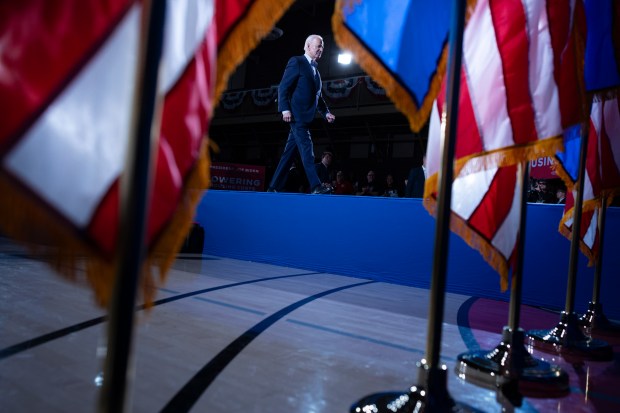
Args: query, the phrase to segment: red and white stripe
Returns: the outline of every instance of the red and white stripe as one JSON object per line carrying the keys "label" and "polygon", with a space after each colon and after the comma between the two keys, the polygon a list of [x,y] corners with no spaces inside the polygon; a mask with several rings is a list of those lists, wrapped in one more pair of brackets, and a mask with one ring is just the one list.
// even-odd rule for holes
{"label": "red and white stripe", "polygon": [[601,192],[620,195],[620,109],[617,95],[612,98],[602,99],[597,99],[593,100],[590,121],[590,140],[596,140],[598,143],[598,154],[600,161],[599,168],[599,172],[601,180]]}
{"label": "red and white stripe", "polygon": [[522,165],[518,164],[499,168],[494,168],[457,176],[452,187],[452,230],[460,235],[471,246],[478,250],[486,261],[500,274],[502,289],[507,289],[508,270],[516,249],[521,211],[520,204],[523,185],[522,178],[523,174]]}
{"label": "red and white stripe", "polygon": [[[561,136],[566,122],[562,115],[561,98],[578,104],[574,96],[575,90],[561,90],[559,86],[563,84],[560,64],[570,38],[574,2],[561,2],[533,0],[479,0],[469,20],[464,33],[463,52],[457,133],[458,137],[455,152],[457,162],[472,157],[480,157],[505,150],[523,147]],[[445,82],[438,99],[438,107],[442,109],[445,98]],[[427,160],[430,173],[438,172],[438,163]],[[431,122],[430,137],[439,133],[438,125]],[[469,163],[474,170],[482,168],[482,164]],[[495,165],[507,164],[505,160],[497,158]]]}
{"label": "red and white stripe", "polygon": [[[534,0],[479,0],[467,24],[464,34],[459,103],[455,150],[455,178],[452,188],[452,218],[451,229],[482,254],[485,259],[501,276],[502,288],[506,288],[509,267],[514,257],[521,215],[522,167],[527,161],[551,150],[551,146],[538,149],[546,140],[560,141],[565,125],[575,121],[562,113],[580,103],[576,98],[576,85],[566,81],[570,77],[560,63],[574,56],[568,52],[573,28],[572,18],[576,1]],[[433,108],[430,121],[427,163],[429,174],[425,189],[427,209],[433,211],[437,193],[438,177],[441,161],[442,136],[445,123],[439,116],[446,103],[445,82]],[[526,151],[529,146],[537,150]]]}
{"label": "red and white stripe", "polygon": [[[140,32],[141,2],[123,0],[89,1],[77,0],[67,1],[64,7],[46,7],[43,0],[29,0],[25,2],[4,2],[0,15],[0,37],[16,47],[4,49],[0,60],[0,93],[3,109],[7,109],[9,122],[0,127],[1,169],[76,230],[107,255],[114,252],[118,218],[118,183],[129,143]],[[199,0],[191,2],[168,1],[164,49],[160,82],[164,103],[154,188],[148,223],[149,242],[160,233],[178,206],[186,176],[196,161],[212,110],[214,71],[217,50],[214,17],[214,0]]]}
{"label": "red and white stripe", "polygon": [[[582,217],[580,225],[580,249],[589,260],[590,266],[596,262],[599,252],[599,239],[598,214],[604,200],[620,194],[620,113],[617,96],[607,98],[596,96],[592,104],[583,190]],[[574,221],[574,205],[577,194],[574,190],[567,194],[567,200],[564,210],[564,215],[560,224],[560,232],[571,240]]]}

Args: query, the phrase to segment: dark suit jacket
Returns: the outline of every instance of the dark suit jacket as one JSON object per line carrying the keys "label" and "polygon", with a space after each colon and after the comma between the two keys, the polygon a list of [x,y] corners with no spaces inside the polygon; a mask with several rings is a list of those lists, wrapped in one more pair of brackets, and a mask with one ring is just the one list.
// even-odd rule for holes
{"label": "dark suit jacket", "polygon": [[405,191],[405,197],[416,198],[422,198],[424,194],[425,178],[423,168],[420,166],[411,169],[409,174],[408,179],[407,185]]}
{"label": "dark suit jacket", "polygon": [[278,111],[282,112],[286,110],[291,111],[293,117],[293,121],[309,123],[313,120],[317,109],[324,117],[329,111],[321,95],[321,84],[320,75],[315,79],[312,67],[304,55],[292,57],[288,62],[278,89]]}

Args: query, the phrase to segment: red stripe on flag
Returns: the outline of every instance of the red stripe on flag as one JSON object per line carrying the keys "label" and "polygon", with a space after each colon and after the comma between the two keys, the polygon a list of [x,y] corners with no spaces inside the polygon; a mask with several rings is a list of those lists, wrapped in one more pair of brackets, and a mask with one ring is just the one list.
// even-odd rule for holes
{"label": "red stripe on flag", "polygon": [[582,104],[584,100],[583,93],[583,69],[579,69],[579,60],[577,50],[577,44],[583,42],[585,45],[585,30],[586,26],[585,15],[585,10],[581,1],[575,2],[575,9],[572,16],[573,21],[571,26],[571,11],[569,2],[565,0],[547,0],[547,11],[549,23],[549,29],[554,57],[554,78],[558,87],[560,105],[562,120],[562,126],[566,128],[582,121],[585,117]]}
{"label": "red stripe on flag", "polygon": [[505,0],[503,1],[493,1],[489,2],[498,47],[501,57],[506,90],[508,111],[511,121],[513,133],[513,139],[516,144],[521,144],[534,141],[538,138],[534,118],[534,110],[531,102],[529,76],[528,70],[529,66],[529,44],[526,30],[527,22],[522,3],[518,0]]}
{"label": "red stripe on flag", "polygon": [[490,243],[512,208],[514,189],[516,186],[516,165],[499,168],[494,176],[489,188],[483,199],[469,219],[467,223],[486,239]]}
{"label": "red stripe on flag", "polygon": [[217,27],[217,44],[218,48],[224,43],[229,35],[242,18],[247,12],[254,0],[216,0],[215,5],[216,8],[215,19]]}
{"label": "red stripe on flag", "polygon": [[[103,0],[99,1],[65,0],[60,8],[57,3],[43,0],[0,1],[0,44],[9,45],[19,45],[19,47],[7,48],[0,52],[1,64],[11,68],[10,76],[5,72],[0,73],[0,111],[2,118],[0,125],[0,153],[4,153],[65,86],[79,71],[81,67],[98,48],[131,6],[133,0]],[[39,62],[55,62],[42,68]]]}
{"label": "red stripe on flag", "polygon": [[[459,159],[467,156],[473,153],[478,153],[484,150],[474,113],[468,86],[466,74],[464,69],[461,69],[461,82],[459,102],[459,112],[457,130],[457,139],[455,149],[455,159]],[[446,97],[446,89],[445,85],[446,79],[444,79],[436,101],[437,107],[440,114],[444,105]]]}
{"label": "red stripe on flag", "polygon": [[[178,82],[165,97],[162,119],[162,131],[158,148],[156,170],[147,231],[147,245],[152,246],[154,240],[164,228],[179,205],[187,176],[196,163],[202,140],[209,125],[209,116],[212,110],[213,72],[212,64],[215,60],[215,27],[211,25],[204,41]],[[111,191],[106,195],[89,226],[88,233],[98,246],[106,253],[111,255],[114,251],[117,232],[115,226],[110,226],[109,222],[118,222],[118,187],[117,182]]]}

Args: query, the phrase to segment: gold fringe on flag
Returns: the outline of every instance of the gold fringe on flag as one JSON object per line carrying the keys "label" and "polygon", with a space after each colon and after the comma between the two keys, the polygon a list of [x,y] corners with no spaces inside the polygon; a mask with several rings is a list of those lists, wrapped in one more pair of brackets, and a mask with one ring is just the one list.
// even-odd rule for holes
{"label": "gold fringe on flag", "polygon": [[[73,231],[70,225],[48,209],[39,201],[12,181],[10,177],[0,173],[0,230],[24,246],[35,258],[47,262],[62,276],[74,282],[82,282],[92,288],[96,304],[107,307],[113,292],[117,269],[117,257],[104,257],[93,247],[82,241],[83,237]],[[140,279],[142,295],[147,305],[152,304],[156,289],[166,279],[166,275],[191,227],[197,206],[210,183],[209,172],[210,163],[209,148],[216,146],[206,138],[202,142],[198,159],[186,178],[179,205],[151,247],[143,264]],[[253,2],[250,8],[234,28],[218,51],[217,74],[215,93],[215,102],[224,90],[229,77],[236,67],[269,31],[294,0],[258,0]]]}
{"label": "gold fringe on flag", "polygon": [[236,68],[258,44],[272,29],[276,22],[282,17],[285,12],[294,2],[294,0],[254,0],[245,15],[228,35],[223,44],[219,45],[217,65],[217,70],[214,102],[218,102],[221,95],[226,89],[229,78]]}
{"label": "gold fringe on flag", "polygon": [[512,146],[508,148],[502,148],[494,151],[482,152],[460,158],[455,161],[454,172],[454,177],[463,174],[468,174],[494,168],[498,168],[532,160],[542,157],[553,157],[559,151],[564,150],[563,135],[553,137],[532,142],[525,144]]}
{"label": "gold fringe on flag", "polygon": [[[167,224],[165,230],[154,244],[146,263],[144,288],[146,304],[150,304],[154,296],[156,286],[165,282],[167,273],[192,226],[197,206],[210,185],[210,170],[209,139],[205,138],[202,143],[199,156],[193,169],[189,175],[179,204],[172,218]],[[156,283],[150,269],[153,265],[159,269],[159,279]]]}
{"label": "gold fringe on flag", "polygon": [[34,198],[4,174],[0,174],[0,227],[4,234],[26,248],[33,258],[47,263],[61,275],[72,281],[78,282],[83,281],[93,289],[95,301],[101,306],[105,306],[110,298],[116,267],[116,261],[102,257],[91,247],[82,241],[79,234],[74,233],[69,225],[61,218],[53,213],[42,203]]}
{"label": "gold fringe on flag", "polygon": [[[104,257],[81,239],[80,235],[73,232],[70,226],[41,203],[12,182],[4,175],[0,173],[0,190],[2,194],[0,206],[0,227],[5,234],[26,248],[33,258],[47,263],[60,275],[71,281],[89,286],[93,291],[95,302],[102,307],[107,307],[113,291],[117,274],[117,259],[113,257]],[[144,302],[148,305],[152,303],[157,288],[165,279],[165,275],[173,262],[192,224],[195,210],[209,184],[209,167],[208,140],[205,138],[195,167],[189,175],[176,211],[149,252],[142,267],[140,282]],[[159,277],[153,272],[158,269]],[[3,194],[11,194],[10,198]]]}
{"label": "gold fringe on flag", "polygon": [[[500,275],[500,287],[502,292],[506,291],[508,287],[508,283],[509,263],[489,242],[474,231],[468,226],[466,221],[455,213],[451,212],[450,217],[450,230],[459,236],[472,248],[478,251],[486,262]],[[437,213],[437,202],[435,198],[427,193],[429,187],[425,186],[425,196],[423,204],[427,210],[432,216],[436,217]],[[435,174],[428,179],[436,184],[438,174]]]}

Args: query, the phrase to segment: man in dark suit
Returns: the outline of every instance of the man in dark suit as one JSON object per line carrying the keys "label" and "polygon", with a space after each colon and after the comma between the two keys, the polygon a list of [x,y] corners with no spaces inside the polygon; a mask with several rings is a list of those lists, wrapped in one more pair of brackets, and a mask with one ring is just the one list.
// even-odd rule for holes
{"label": "man in dark suit", "polygon": [[412,168],[409,173],[409,174],[405,191],[405,197],[414,198],[422,198],[424,194],[424,190],[426,177],[426,155],[423,155],[423,161],[421,166]]}
{"label": "man in dark suit", "polygon": [[278,89],[278,111],[282,113],[283,120],[290,124],[290,132],[281,158],[267,191],[276,192],[282,190],[286,183],[287,174],[296,149],[299,151],[312,193],[317,194],[330,193],[329,189],[321,184],[314,165],[313,143],[310,135],[309,128],[317,110],[330,123],[334,122],[335,116],[331,114],[321,95],[321,80],[316,61],[321,57],[324,46],[322,37],[317,35],[310,35],[306,40],[304,48],[305,52],[303,56],[292,57],[288,62]]}

